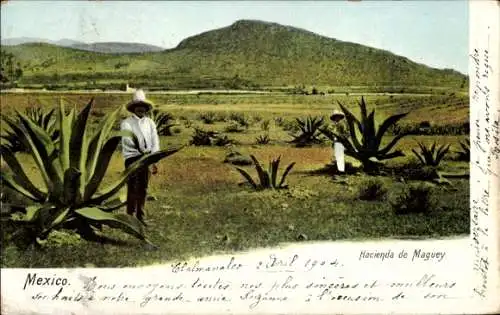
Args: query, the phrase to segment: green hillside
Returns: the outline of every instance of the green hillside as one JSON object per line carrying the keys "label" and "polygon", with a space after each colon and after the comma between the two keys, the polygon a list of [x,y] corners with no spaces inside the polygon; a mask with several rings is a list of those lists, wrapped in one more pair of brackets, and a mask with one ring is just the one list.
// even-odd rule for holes
{"label": "green hillside", "polygon": [[92,82],[96,84],[128,83],[150,87],[175,88],[215,88],[219,87],[240,88],[253,88],[269,86],[369,86],[373,87],[388,86],[439,86],[457,88],[467,86],[467,77],[456,71],[434,69],[386,51],[325,37],[297,28],[259,21],[241,20],[227,27],[210,31],[185,39],[175,48],[167,51],[116,55],[97,53],[43,44],[30,44],[2,47],[12,53],[23,63],[24,75],[19,84],[71,84]]}

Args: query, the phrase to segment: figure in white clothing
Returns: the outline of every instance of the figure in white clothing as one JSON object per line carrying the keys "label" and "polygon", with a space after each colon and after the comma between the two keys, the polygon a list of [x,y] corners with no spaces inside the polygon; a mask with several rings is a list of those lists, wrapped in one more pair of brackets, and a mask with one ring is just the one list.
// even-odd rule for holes
{"label": "figure in white clothing", "polygon": [[[139,159],[145,154],[159,151],[160,145],[156,126],[153,120],[145,115],[152,109],[152,103],[146,99],[144,92],[138,89],[134,94],[133,100],[127,104],[126,108],[133,114],[121,122],[121,130],[127,130],[131,131],[137,136],[139,148],[130,137],[122,137],[122,151],[125,161],[125,168],[128,168],[131,164]],[[153,164],[150,171],[148,167],[140,168],[129,177],[127,185],[127,214],[134,215],[144,224],[144,207],[146,199],[150,174],[158,174],[157,166]]]}
{"label": "figure in white clothing", "polygon": [[[345,168],[344,153],[344,147],[341,142],[335,140],[334,145],[334,155],[337,167],[337,168],[340,172],[344,172]],[[336,109],[330,117],[330,121],[331,120],[335,123],[333,124],[338,124],[340,121],[344,119],[345,115],[341,112],[337,110]]]}

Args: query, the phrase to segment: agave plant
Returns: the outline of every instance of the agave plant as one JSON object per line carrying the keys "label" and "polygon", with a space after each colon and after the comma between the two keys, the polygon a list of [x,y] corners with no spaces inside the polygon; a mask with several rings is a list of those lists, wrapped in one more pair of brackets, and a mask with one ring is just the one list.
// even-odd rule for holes
{"label": "agave plant", "polygon": [[268,132],[270,128],[270,120],[266,119],[261,122],[261,126],[260,124],[262,130]]}
{"label": "agave plant", "polygon": [[93,102],[93,98],[78,114],[73,108],[67,115],[61,103],[56,119],[56,125],[60,133],[60,140],[56,143],[46,131],[22,113],[16,112],[20,122],[17,126],[14,119],[5,118],[6,122],[28,149],[43,180],[43,185],[36,185],[25,172],[21,163],[10,149],[4,146],[1,152],[2,157],[10,169],[10,172],[0,171],[2,183],[30,200],[32,204],[23,208],[21,212],[9,213],[8,220],[22,227],[13,237],[14,242],[18,239],[24,239],[24,245],[35,244],[47,238],[50,233],[57,229],[69,229],[75,231],[88,240],[96,240],[96,229],[100,229],[104,225],[119,229],[147,242],[142,224],[135,217],[122,213],[112,213],[124,204],[116,196],[131,174],[140,167],[150,165],[178,151],[179,149],[164,150],[145,155],[124,171],[116,181],[103,188],[103,181],[113,154],[123,136],[130,136],[138,146],[138,141],[133,133],[126,131],[113,133],[112,129],[122,107],[107,115],[95,132],[91,133],[88,120]]}
{"label": "agave plant", "polygon": [[270,138],[268,134],[263,134],[265,135],[259,135],[259,136],[255,138],[256,144],[264,145],[269,144],[271,139]]}
{"label": "agave plant", "polygon": [[324,125],[324,117],[312,117],[310,116],[305,119],[296,118],[296,124],[299,130],[299,135],[294,135],[294,139],[290,142],[295,144],[298,146],[304,146],[317,143],[321,143],[323,142],[319,137],[321,134],[321,129]]}
{"label": "agave plant", "polygon": [[263,169],[258,160],[253,155],[249,155],[253,161],[258,175],[259,181],[258,183],[244,170],[240,168],[236,168],[238,171],[247,181],[253,188],[257,190],[266,189],[283,189],[289,187],[285,183],[286,178],[289,173],[292,169],[295,164],[295,161],[287,166],[278,183],[278,171],[281,157],[271,161],[267,171]]}
{"label": "agave plant", "polygon": [[[53,118],[52,120],[55,109],[44,112],[41,107],[33,107],[25,109],[25,113],[26,117],[32,121],[38,126],[45,130],[49,135],[51,139],[57,141],[59,133],[56,127],[55,121]],[[8,147],[13,152],[24,152],[28,150],[28,147],[24,146],[21,140],[16,133],[10,130],[6,130],[5,135],[1,135],[0,137],[4,139],[5,141],[4,145]],[[16,125],[20,125],[20,121],[16,121]],[[4,122],[6,116],[2,116]]]}
{"label": "agave plant", "polygon": [[199,119],[205,123],[206,124],[212,124],[215,122],[216,118],[216,114],[213,112],[203,112],[198,115]]}
{"label": "agave plant", "polygon": [[206,131],[195,127],[195,131],[190,142],[190,144],[197,146],[208,146],[212,145],[213,141],[216,137],[217,136],[217,132],[213,131]]}
{"label": "agave plant", "polygon": [[366,172],[374,169],[378,165],[380,161],[394,158],[404,156],[404,153],[399,150],[391,151],[402,137],[406,136],[406,134],[399,134],[392,139],[384,148],[382,145],[382,140],[387,131],[401,119],[405,117],[409,113],[404,113],[391,116],[384,120],[377,130],[375,124],[375,109],[368,115],[366,105],[363,96],[359,104],[361,111],[361,119],[357,118],[344,106],[339,102],[340,107],[345,115],[349,132],[349,136],[335,133],[326,128],[322,128],[322,131],[331,141],[340,141],[345,148],[345,154],[352,157],[361,162]]}
{"label": "agave plant", "polygon": [[437,147],[435,141],[430,147],[426,147],[422,142],[417,142],[420,148],[420,152],[414,149],[411,150],[421,163],[422,165],[427,166],[437,167],[447,154],[450,148],[450,145],[442,145]]}
{"label": "agave plant", "polygon": [[151,112],[152,119],[155,123],[157,128],[157,131],[160,136],[170,136],[172,135],[171,128],[176,125],[176,124],[171,121],[174,119],[173,115],[167,112],[163,112],[157,109],[156,109]]}
{"label": "agave plant", "polygon": [[461,161],[470,161],[470,139],[466,139],[466,140],[460,142],[461,150],[462,151],[458,151],[458,160]]}
{"label": "agave plant", "polygon": [[240,126],[244,128],[248,128],[250,125],[250,119],[244,113],[236,112],[235,113],[231,113],[228,118],[234,121]]}

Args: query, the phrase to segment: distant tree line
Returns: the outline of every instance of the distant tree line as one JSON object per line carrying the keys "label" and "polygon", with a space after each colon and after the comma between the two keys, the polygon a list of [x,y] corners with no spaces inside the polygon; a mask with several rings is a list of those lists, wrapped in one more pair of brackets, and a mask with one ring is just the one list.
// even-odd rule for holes
{"label": "distant tree line", "polygon": [[13,54],[0,50],[0,82],[3,84],[10,83],[14,83],[22,77],[23,73],[22,67],[20,62],[16,60]]}

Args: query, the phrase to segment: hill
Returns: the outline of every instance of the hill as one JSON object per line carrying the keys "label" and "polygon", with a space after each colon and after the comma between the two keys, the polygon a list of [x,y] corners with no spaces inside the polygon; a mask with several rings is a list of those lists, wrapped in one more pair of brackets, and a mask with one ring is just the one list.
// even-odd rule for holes
{"label": "hill", "polygon": [[70,46],[74,44],[79,44],[83,42],[81,42],[69,39],[63,39],[56,41],[41,38],[23,37],[20,37],[16,38],[12,38],[2,39],[1,41],[1,45],[4,46],[12,46],[33,43],[44,43],[56,45],[66,47]]}
{"label": "hill", "polygon": [[39,38],[22,37],[18,38],[14,38],[2,39],[1,44],[4,46],[12,46],[28,44],[40,44],[38,43],[49,44],[64,47],[95,52],[109,53],[113,54],[134,53],[153,52],[157,52],[165,50],[164,48],[152,45],[140,43],[110,42],[106,42],[86,43],[69,39],[63,39],[56,41]]}
{"label": "hill", "polygon": [[158,52],[112,55],[40,44],[29,44],[4,47],[19,57],[26,67],[23,83],[48,83],[55,78],[59,81],[70,82],[94,81],[101,82],[128,82],[138,85],[168,88],[241,87],[314,85],[333,86],[399,86],[436,86],[457,87],[464,86],[467,79],[465,75],[450,69],[435,69],[386,51],[322,36],[299,28],[261,21],[241,20],[226,27],[205,32],[185,39],[174,49]]}
{"label": "hill", "polygon": [[152,45],[139,43],[133,43],[111,42],[101,42],[97,43],[86,44],[84,43],[71,45],[71,48],[96,52],[109,53],[113,54],[136,53],[153,52],[157,52],[165,50],[164,48]]}

